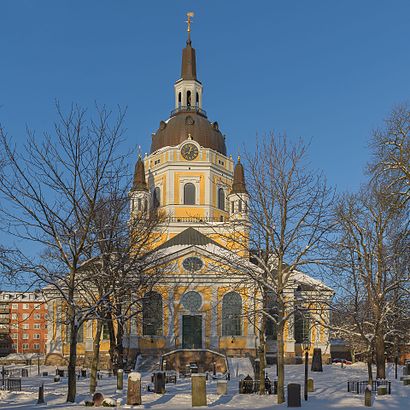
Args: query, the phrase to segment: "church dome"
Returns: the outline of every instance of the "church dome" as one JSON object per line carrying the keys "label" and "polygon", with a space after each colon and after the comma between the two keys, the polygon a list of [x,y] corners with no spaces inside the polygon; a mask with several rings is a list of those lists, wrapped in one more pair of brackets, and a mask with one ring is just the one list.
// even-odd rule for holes
{"label": "church dome", "polygon": [[226,149],[225,138],[221,133],[217,122],[210,123],[203,111],[195,107],[182,107],[174,111],[168,121],[161,121],[159,128],[156,133],[152,135],[151,153],[161,148],[168,146],[176,146],[186,140],[190,137],[200,145],[206,148],[210,148],[226,156]]}

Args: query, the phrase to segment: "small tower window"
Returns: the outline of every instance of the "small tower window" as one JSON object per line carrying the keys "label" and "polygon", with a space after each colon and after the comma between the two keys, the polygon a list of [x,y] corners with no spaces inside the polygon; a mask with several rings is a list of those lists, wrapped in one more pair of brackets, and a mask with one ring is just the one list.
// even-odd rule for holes
{"label": "small tower window", "polygon": [[180,91],[178,94],[178,107],[181,107],[182,103],[182,95]]}
{"label": "small tower window", "polygon": [[141,198],[138,198],[137,201],[137,207],[138,211],[141,211],[142,209],[142,202]]}
{"label": "small tower window", "polygon": [[195,195],[196,197],[195,189],[195,185],[191,183],[188,183],[184,185],[184,204],[187,205],[195,205]]}
{"label": "small tower window", "polygon": [[158,208],[160,206],[161,202],[161,192],[159,187],[157,187],[154,189],[153,196],[153,206],[154,208]]}
{"label": "small tower window", "polygon": [[144,201],[144,210],[147,211],[148,209],[148,201],[146,198]]}
{"label": "small tower window", "polygon": [[196,107],[199,107],[199,94],[200,93],[196,92]]}
{"label": "small tower window", "polygon": [[225,210],[225,194],[223,188],[219,188],[218,191],[218,208],[221,210]]}
{"label": "small tower window", "polygon": [[242,212],[242,200],[239,200],[238,203],[238,212]]}
{"label": "small tower window", "polygon": [[190,107],[191,105],[191,91],[187,91],[187,106]]}
{"label": "small tower window", "polygon": [[234,201],[232,201],[231,204],[231,213],[233,214],[235,211]]}

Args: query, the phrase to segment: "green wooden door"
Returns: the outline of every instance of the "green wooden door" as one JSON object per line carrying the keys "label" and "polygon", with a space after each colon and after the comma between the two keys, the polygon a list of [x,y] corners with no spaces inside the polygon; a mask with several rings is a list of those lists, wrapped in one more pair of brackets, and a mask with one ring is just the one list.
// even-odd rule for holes
{"label": "green wooden door", "polygon": [[184,315],[182,318],[182,347],[186,349],[198,348],[202,348],[202,316],[198,315]]}

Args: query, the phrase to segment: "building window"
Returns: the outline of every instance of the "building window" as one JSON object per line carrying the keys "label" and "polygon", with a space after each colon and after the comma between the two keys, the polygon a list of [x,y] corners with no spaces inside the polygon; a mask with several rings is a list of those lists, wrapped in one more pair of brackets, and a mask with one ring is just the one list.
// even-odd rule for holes
{"label": "building window", "polygon": [[13,313],[12,315],[12,319],[15,320],[17,320],[18,316],[18,315]]}
{"label": "building window", "polygon": [[35,323],[34,325],[34,329],[41,329],[41,325],[39,323]]}
{"label": "building window", "polygon": [[184,204],[187,205],[195,205],[195,185],[192,183],[186,183],[184,186]]}
{"label": "building window", "polygon": [[18,339],[18,334],[16,333],[12,333],[11,336],[12,339]]}
{"label": "building window", "polygon": [[18,309],[18,304],[14,303],[12,305],[12,309]]}
{"label": "building window", "polygon": [[178,107],[181,107],[182,103],[182,96],[180,91],[178,94]]}
{"label": "building window", "polygon": [[22,346],[23,349],[29,349],[29,344],[25,343],[23,343]]}
{"label": "building window", "polygon": [[35,315],[34,313],[34,319],[36,320],[40,320],[41,318],[41,314],[36,313]]}
{"label": "building window", "polygon": [[23,309],[27,310],[28,308],[29,310],[29,304],[25,303],[23,305]]}
{"label": "building window", "polygon": [[33,346],[33,347],[35,350],[39,350],[40,349],[40,345],[38,343],[34,343]]}
{"label": "building window", "polygon": [[231,204],[231,213],[233,214],[235,211],[234,201],[232,201]]}
{"label": "building window", "polygon": [[12,349],[15,350],[17,349],[17,344],[15,343],[12,344]]}
{"label": "building window", "polygon": [[35,304],[34,307],[34,309],[39,310],[41,307],[41,305],[39,304]]}
{"label": "building window", "polygon": [[218,191],[218,208],[221,210],[225,210],[225,194],[223,188],[219,188]]}
{"label": "building window", "polygon": [[12,329],[18,329],[18,327],[19,327],[17,323],[13,324],[11,326]]}
{"label": "building window", "polygon": [[143,300],[143,335],[151,336],[158,335],[162,335],[163,310],[163,306],[162,297],[159,293],[153,291],[146,294]]}
{"label": "building window", "polygon": [[142,210],[142,200],[143,199],[139,198],[137,200],[137,210],[140,211]]}
{"label": "building window", "polygon": [[28,323],[24,323],[23,325],[22,323],[22,329],[26,329],[25,330],[29,329],[29,324]]}
{"label": "building window", "polygon": [[29,334],[25,333],[23,333],[22,338],[23,339],[29,339]]}
{"label": "building window", "polygon": [[225,294],[222,301],[222,336],[236,336],[241,335],[241,324],[242,302],[241,296],[236,292],[230,292]]}
{"label": "building window", "polygon": [[238,203],[238,211],[239,213],[242,212],[242,200],[239,200]]}
{"label": "building window", "polygon": [[310,340],[310,316],[308,312],[302,312],[298,310],[294,312],[294,334],[295,342],[298,343],[302,343],[306,339]]}
{"label": "building window", "polygon": [[190,107],[191,105],[191,92],[189,89],[187,92],[187,106]]}
{"label": "building window", "polygon": [[104,323],[102,327],[102,333],[101,333],[103,341],[104,340],[109,340],[110,336],[109,335],[109,327],[107,323]]}
{"label": "building window", "polygon": [[200,93],[196,92],[196,107],[199,107],[199,94]]}
{"label": "building window", "polygon": [[23,320],[27,320],[28,319],[30,315],[28,314],[23,314],[22,317]]}
{"label": "building window", "polygon": [[161,192],[159,187],[156,187],[153,192],[153,207],[156,208],[160,207],[161,203]]}
{"label": "building window", "polygon": [[40,339],[40,334],[34,334],[33,337],[33,339]]}
{"label": "building window", "polygon": [[77,341],[80,343],[82,343],[84,338],[84,321],[80,326],[78,330],[77,337]]}

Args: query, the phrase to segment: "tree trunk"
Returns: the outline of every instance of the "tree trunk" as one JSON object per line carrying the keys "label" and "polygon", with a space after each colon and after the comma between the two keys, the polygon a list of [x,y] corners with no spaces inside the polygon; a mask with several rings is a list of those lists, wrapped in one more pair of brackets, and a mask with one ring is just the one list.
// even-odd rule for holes
{"label": "tree trunk", "polygon": [[76,371],[77,349],[77,340],[78,328],[76,325],[75,318],[72,318],[70,324],[70,329],[71,333],[70,338],[70,353],[68,367],[68,383],[67,402],[75,402],[76,394]]}
{"label": "tree trunk", "polygon": [[373,354],[369,353],[367,360],[368,376],[369,384],[372,384],[373,377],[372,368],[372,355]]}
{"label": "tree trunk", "polygon": [[90,384],[90,393],[93,394],[95,393],[97,384],[97,373],[99,365],[100,343],[103,324],[101,320],[97,320],[96,332],[93,343],[93,356],[91,365]]}
{"label": "tree trunk", "polygon": [[116,345],[117,355],[116,353],[117,363],[117,368],[119,369],[123,369],[124,367],[124,348],[123,344],[124,328],[124,324],[122,320],[117,320],[117,330]]}
{"label": "tree trunk", "polygon": [[385,366],[385,346],[383,334],[382,332],[378,332],[376,335],[375,351],[376,355],[376,374],[377,378],[381,379],[385,379],[386,377]]}
{"label": "tree trunk", "polygon": [[[264,383],[265,378],[266,356],[266,348],[265,327],[263,323],[260,330],[260,334],[259,359],[259,377],[260,383],[259,394],[262,394],[261,395],[265,394],[265,381]],[[261,315],[263,316],[262,321],[264,324],[266,321],[265,315]]]}
{"label": "tree trunk", "polygon": [[278,404],[284,403],[285,401],[284,385],[285,381],[284,355],[284,330],[283,315],[281,312],[281,308],[279,308],[278,322],[277,331],[277,368],[278,376],[277,374],[278,379],[277,384],[277,400]]}
{"label": "tree trunk", "polygon": [[114,375],[118,374],[117,373],[116,356],[116,338],[112,317],[113,316],[109,315],[107,317],[106,323],[108,327],[110,344],[109,350],[111,365],[112,370]]}

